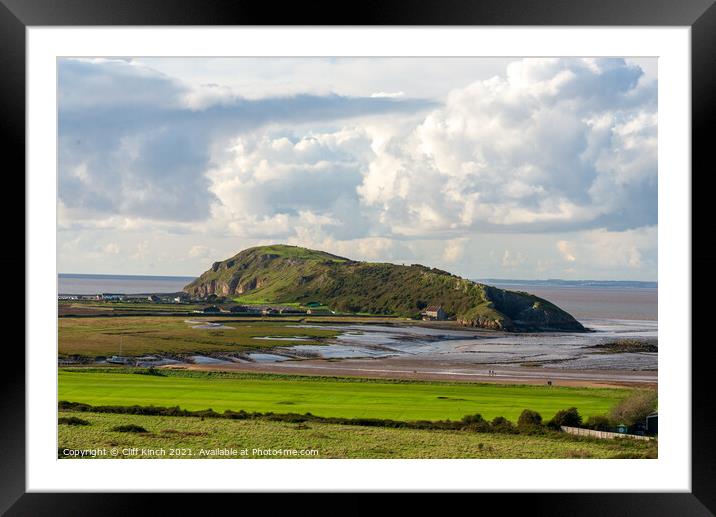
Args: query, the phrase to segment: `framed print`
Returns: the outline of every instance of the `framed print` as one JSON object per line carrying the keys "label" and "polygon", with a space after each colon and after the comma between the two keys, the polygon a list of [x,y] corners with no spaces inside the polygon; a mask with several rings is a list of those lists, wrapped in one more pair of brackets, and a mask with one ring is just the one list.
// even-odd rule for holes
{"label": "framed print", "polygon": [[8,151],[26,171],[26,346],[8,367],[4,405],[3,505],[10,515],[107,510],[131,492],[530,492],[519,500],[542,514],[629,514],[637,506],[651,513],[709,515],[714,509],[712,432],[706,350],[693,345],[692,319],[709,305],[691,297],[693,271],[708,282],[710,255],[692,254],[692,171],[703,167],[712,106],[715,9],[709,1],[647,8],[638,2],[593,5],[457,3],[411,9],[391,3],[346,18],[326,13],[320,24],[288,11],[270,13],[254,6],[178,4],[167,11],[83,2],[58,10],[43,2],[4,3],[3,58],[8,75],[2,100],[10,133]]}

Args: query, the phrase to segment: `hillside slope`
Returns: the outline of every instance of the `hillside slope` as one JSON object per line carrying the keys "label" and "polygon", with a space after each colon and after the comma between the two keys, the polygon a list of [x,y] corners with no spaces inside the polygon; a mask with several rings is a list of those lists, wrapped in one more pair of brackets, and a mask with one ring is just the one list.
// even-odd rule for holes
{"label": "hillside slope", "polygon": [[240,296],[243,301],[261,303],[321,303],[336,311],[418,317],[422,309],[429,305],[440,305],[448,316],[467,326],[508,330],[558,330],[579,331],[585,329],[573,317],[550,302],[527,293],[508,291],[467,280],[447,272],[417,264],[406,266],[383,263],[359,262],[320,251],[286,245],[273,245],[246,249],[224,261],[214,263],[210,269],[183,289],[193,296],[217,295],[234,297]]}

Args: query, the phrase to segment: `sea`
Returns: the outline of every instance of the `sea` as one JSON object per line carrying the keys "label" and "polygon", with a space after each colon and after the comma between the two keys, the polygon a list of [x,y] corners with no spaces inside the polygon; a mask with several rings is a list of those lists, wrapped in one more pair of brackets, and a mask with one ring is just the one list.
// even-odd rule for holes
{"label": "sea", "polygon": [[174,293],[182,291],[183,287],[193,281],[197,277],[173,276],[118,275],[86,274],[66,274],[60,273],[58,277],[58,295],[90,295],[104,293],[131,294],[147,294]]}
{"label": "sea", "polygon": [[523,280],[485,279],[476,281],[504,289],[527,292],[548,300],[569,313],[579,320],[586,319],[609,319],[658,321],[658,284],[654,282],[622,281],[588,281],[542,280],[537,281]]}

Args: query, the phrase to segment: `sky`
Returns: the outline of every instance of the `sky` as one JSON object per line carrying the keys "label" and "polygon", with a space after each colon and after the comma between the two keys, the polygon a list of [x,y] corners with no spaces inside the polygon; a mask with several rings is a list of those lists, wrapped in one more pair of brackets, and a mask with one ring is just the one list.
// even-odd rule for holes
{"label": "sky", "polygon": [[469,278],[657,280],[657,60],[650,58],[70,58],[58,60],[58,272],[67,273],[174,275],[195,276],[247,247],[276,243],[299,245],[360,260],[429,265]]}

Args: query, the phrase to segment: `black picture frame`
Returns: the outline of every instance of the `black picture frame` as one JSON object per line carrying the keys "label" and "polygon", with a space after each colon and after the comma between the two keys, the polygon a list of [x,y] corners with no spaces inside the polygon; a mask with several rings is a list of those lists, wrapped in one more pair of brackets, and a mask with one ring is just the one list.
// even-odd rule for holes
{"label": "black picture frame", "polygon": [[[716,7],[713,0],[543,0],[539,2],[527,0],[452,0],[430,1],[385,0],[350,6],[336,2],[319,1],[278,5],[240,0],[143,0],[0,0],[0,67],[1,73],[0,117],[5,163],[15,163],[14,170],[25,170],[25,29],[29,26],[181,25],[190,26],[223,25],[471,25],[632,26],[691,26],[692,76],[692,207],[704,207],[709,188],[693,189],[694,179],[706,176],[713,168],[708,152],[712,146],[709,130],[716,122],[713,94],[716,89]],[[708,341],[692,346],[692,492],[684,493],[481,494],[479,503],[486,511],[491,501],[512,510],[519,506],[533,514],[568,515],[713,515],[716,510],[716,425],[711,401],[712,387]],[[10,515],[121,515],[160,508],[163,514],[188,503],[191,494],[151,494],[46,493],[25,493],[25,353],[20,347],[5,347],[6,360],[17,367],[3,371],[0,401],[0,510]],[[692,278],[699,278],[699,292],[710,292],[716,256],[706,241],[692,251]],[[704,235],[709,242],[714,218],[704,211],[693,210],[693,237]],[[709,305],[698,304],[692,296],[692,321],[708,318]],[[226,501],[230,496],[212,495],[212,506]],[[10,268],[10,258],[2,258],[3,264]],[[684,175],[690,171],[672,171]]]}

